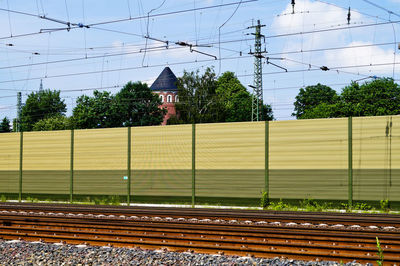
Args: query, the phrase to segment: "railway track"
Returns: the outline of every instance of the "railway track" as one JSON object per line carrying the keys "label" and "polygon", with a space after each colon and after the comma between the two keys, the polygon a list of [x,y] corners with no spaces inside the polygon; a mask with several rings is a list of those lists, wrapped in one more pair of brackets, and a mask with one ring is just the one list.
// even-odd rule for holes
{"label": "railway track", "polygon": [[97,206],[38,204],[0,204],[0,236],[4,239],[22,239],[32,241],[58,242],[75,244],[110,245],[121,247],[139,247],[157,249],[164,248],[175,251],[191,251],[218,254],[265,257],[284,257],[305,260],[334,260],[341,262],[357,261],[374,263],[377,259],[376,236],[380,240],[386,263],[393,265],[400,262],[400,215],[359,215],[328,213],[277,212],[224,210],[167,208],[138,208]]}

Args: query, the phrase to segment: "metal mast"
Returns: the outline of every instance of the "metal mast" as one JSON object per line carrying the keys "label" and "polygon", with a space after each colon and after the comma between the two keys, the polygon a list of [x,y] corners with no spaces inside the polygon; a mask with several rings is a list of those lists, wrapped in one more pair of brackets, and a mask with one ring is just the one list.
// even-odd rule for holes
{"label": "metal mast", "polygon": [[261,55],[267,51],[261,51],[261,39],[266,37],[261,34],[261,28],[265,26],[260,24],[260,20],[257,20],[257,25],[249,27],[247,28],[255,28],[255,33],[251,34],[255,36],[255,41],[254,52],[248,53],[254,56],[254,85],[249,87],[253,87],[252,112],[252,121],[259,121],[263,120],[263,100],[262,77],[262,59],[265,56]]}
{"label": "metal mast", "polygon": [[21,118],[22,102],[22,97],[21,92],[17,92],[17,115],[16,132],[20,132],[21,130]]}
{"label": "metal mast", "polygon": [[42,80],[41,78],[40,83],[39,91],[43,91],[43,85]]}

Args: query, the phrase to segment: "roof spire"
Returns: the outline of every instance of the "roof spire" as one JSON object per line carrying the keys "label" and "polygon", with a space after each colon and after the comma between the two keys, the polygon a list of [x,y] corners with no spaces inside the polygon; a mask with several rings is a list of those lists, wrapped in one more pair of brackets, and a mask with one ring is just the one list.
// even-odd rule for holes
{"label": "roof spire", "polygon": [[176,85],[177,79],[175,75],[169,67],[165,67],[164,69],[157,78],[151,86],[150,89],[153,91],[177,91],[178,89]]}

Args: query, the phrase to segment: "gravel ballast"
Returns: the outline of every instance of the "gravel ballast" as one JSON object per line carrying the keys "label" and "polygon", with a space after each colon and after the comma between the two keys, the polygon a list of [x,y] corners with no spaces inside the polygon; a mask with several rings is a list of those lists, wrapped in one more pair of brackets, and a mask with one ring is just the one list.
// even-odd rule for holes
{"label": "gravel ballast", "polygon": [[127,248],[100,247],[94,246],[57,244],[53,244],[37,242],[13,241],[4,241],[0,240],[0,265],[311,265],[362,265],[355,262],[344,264],[326,261],[317,261],[308,262],[275,258],[269,259],[246,257],[214,255],[184,252],[185,253],[163,251],[159,250],[146,250],[138,248],[131,249]]}

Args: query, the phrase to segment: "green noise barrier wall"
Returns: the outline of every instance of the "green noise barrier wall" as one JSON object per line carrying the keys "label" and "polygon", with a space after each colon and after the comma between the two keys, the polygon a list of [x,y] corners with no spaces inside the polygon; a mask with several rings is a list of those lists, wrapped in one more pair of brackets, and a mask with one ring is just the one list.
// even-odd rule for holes
{"label": "green noise barrier wall", "polygon": [[346,200],[352,205],[353,200],[362,201],[368,200],[377,201],[384,199],[391,201],[400,201],[400,116],[371,117],[282,121],[201,124],[103,129],[9,133],[0,133],[0,194],[16,194],[21,201],[24,195],[61,195],[73,201],[75,196],[113,195],[126,197],[129,203],[133,197],[184,197],[192,200],[193,206],[199,198],[259,199],[265,190],[270,198],[295,199]]}

